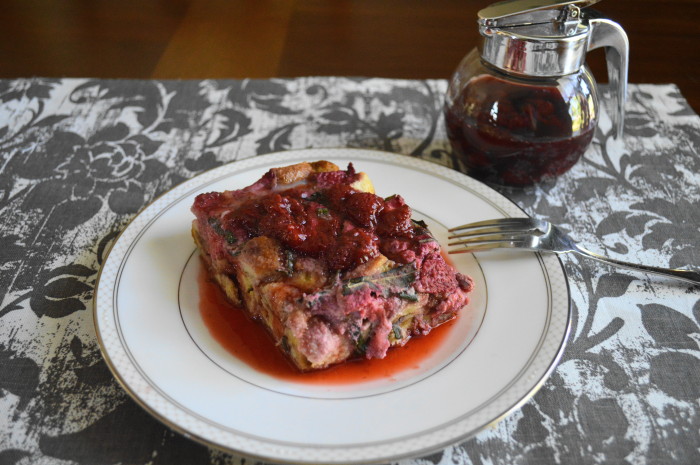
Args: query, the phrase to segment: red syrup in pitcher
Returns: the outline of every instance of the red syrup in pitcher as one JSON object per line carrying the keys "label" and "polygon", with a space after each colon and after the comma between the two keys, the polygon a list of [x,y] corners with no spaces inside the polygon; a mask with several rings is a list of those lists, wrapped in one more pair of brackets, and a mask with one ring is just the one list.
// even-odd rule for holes
{"label": "red syrup in pitcher", "polygon": [[481,180],[500,185],[525,186],[560,175],[572,167],[580,158],[590,143],[594,134],[596,123],[595,109],[590,106],[585,94],[574,97],[566,96],[559,86],[534,85],[511,80],[507,81],[491,75],[481,75],[471,80],[445,109],[445,117],[447,134],[455,153],[466,165],[469,175]]}

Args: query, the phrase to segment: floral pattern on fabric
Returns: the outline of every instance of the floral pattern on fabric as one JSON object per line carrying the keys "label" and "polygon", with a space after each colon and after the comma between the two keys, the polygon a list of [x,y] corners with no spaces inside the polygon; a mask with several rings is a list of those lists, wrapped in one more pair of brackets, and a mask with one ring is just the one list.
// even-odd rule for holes
{"label": "floral pattern on fabric", "polygon": [[[358,147],[391,151],[462,169],[445,138],[441,101],[447,82],[323,77],[280,80],[147,81],[55,79],[0,80],[0,353],[0,464],[157,464],[243,463],[251,460],[211,450],[169,430],[138,407],[117,384],[102,359],[93,326],[91,306],[97,274],[111,244],[133,216],[156,197],[187,178],[224,163],[286,149],[317,147]],[[469,440],[426,457],[406,460],[404,464],[700,463],[700,288],[616,269],[568,256],[564,261],[571,288],[574,317],[572,331],[561,363],[539,392],[515,413]],[[612,138],[611,125],[604,112],[593,144],[574,169],[554,181],[524,189],[499,189],[529,214],[555,222],[592,250],[624,260],[671,267],[700,266],[700,121],[674,86],[635,85],[630,88],[624,145]]]}

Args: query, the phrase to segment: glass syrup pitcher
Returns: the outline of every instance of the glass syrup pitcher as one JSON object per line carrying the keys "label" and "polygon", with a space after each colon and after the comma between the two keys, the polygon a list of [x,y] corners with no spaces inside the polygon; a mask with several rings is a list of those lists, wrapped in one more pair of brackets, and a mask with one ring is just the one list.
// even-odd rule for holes
{"label": "glass syrup pitcher", "polygon": [[523,186],[550,179],[567,171],[577,162],[591,142],[598,120],[599,107],[597,85],[585,62],[586,51],[604,46],[614,106],[610,111],[614,134],[619,139],[622,135],[627,85],[628,53],[629,47],[626,34],[619,24],[607,19],[591,18],[583,8],[599,0],[508,0],[491,5],[478,13],[480,33],[483,39],[479,50],[474,49],[461,61],[450,82],[446,96],[444,109],[447,134],[456,155],[471,176],[498,185]]}

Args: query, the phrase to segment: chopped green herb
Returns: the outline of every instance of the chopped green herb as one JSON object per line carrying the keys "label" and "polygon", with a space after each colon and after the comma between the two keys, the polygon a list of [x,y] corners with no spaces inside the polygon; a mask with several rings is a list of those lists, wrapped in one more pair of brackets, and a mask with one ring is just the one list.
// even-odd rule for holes
{"label": "chopped green herb", "polygon": [[312,308],[316,307],[323,302],[327,301],[326,299],[334,297],[334,293],[331,292],[330,288],[326,288],[311,294],[306,294],[303,299],[307,308]]}
{"label": "chopped green herb", "polygon": [[393,200],[397,195],[395,194],[385,198],[384,200],[388,202],[389,201]]}
{"label": "chopped green herb", "polygon": [[292,276],[294,272],[294,260],[295,258],[293,253],[291,250],[287,249],[286,251],[285,249],[285,258],[286,264],[285,262],[286,273],[288,276]]}
{"label": "chopped green herb", "polygon": [[328,201],[325,195],[322,191],[315,191],[309,198],[310,201],[318,202],[319,203],[324,204]]}
{"label": "chopped green herb", "polygon": [[419,300],[418,296],[415,294],[409,293],[405,291],[401,291],[398,295],[399,298],[410,301],[415,302]]}
{"label": "chopped green herb", "polygon": [[353,324],[350,325],[349,332],[350,336],[352,340],[358,340],[361,335],[361,331],[359,325],[353,323]]}
{"label": "chopped green herb", "polygon": [[324,207],[321,207],[317,209],[317,216],[320,218],[328,220],[332,218],[329,209]]}
{"label": "chopped green herb", "polygon": [[286,335],[281,338],[280,344],[283,349],[286,353],[290,353],[291,349],[287,336]]}
{"label": "chopped green herb", "polygon": [[356,350],[359,355],[365,355],[370,337],[371,331],[368,331],[367,333],[363,335],[361,334],[358,339],[356,345]]}
{"label": "chopped green herb", "polygon": [[236,243],[237,239],[233,233],[229,231],[224,230],[221,225],[220,221],[216,218],[211,217],[208,218],[208,222],[217,234],[221,235],[226,239],[227,243],[232,245]]}
{"label": "chopped green herb", "polygon": [[237,241],[237,239],[234,234],[229,231],[224,231],[224,235],[228,244],[232,245],[236,243]]}
{"label": "chopped green herb", "polygon": [[211,217],[209,219],[208,217],[208,222],[217,233],[221,234],[222,230],[223,231],[221,227],[220,222],[218,219]]}
{"label": "chopped green herb", "polygon": [[400,326],[399,326],[395,324],[393,326],[392,324],[392,329],[394,337],[397,340],[402,339],[403,335]]}
{"label": "chopped green herb", "polygon": [[408,288],[416,279],[416,269],[414,263],[409,263],[389,270],[376,275],[359,277],[351,279],[344,283],[342,291],[342,295],[348,295],[366,286],[378,291],[394,289],[398,288],[403,289]]}

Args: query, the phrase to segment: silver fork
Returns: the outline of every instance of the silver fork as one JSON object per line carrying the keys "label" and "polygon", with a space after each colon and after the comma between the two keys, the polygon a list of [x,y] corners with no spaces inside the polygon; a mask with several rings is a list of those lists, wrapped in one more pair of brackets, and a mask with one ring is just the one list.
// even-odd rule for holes
{"label": "silver fork", "polygon": [[678,279],[700,285],[700,272],[681,269],[670,269],[626,262],[606,257],[587,250],[577,244],[563,231],[547,221],[530,218],[503,218],[468,224],[449,229],[450,235],[448,239],[457,241],[451,242],[447,246],[460,246],[460,249],[451,249],[449,253],[475,252],[503,248],[514,248],[545,252],[553,252],[559,254],[573,252],[600,261],[627,268],[661,275]]}

